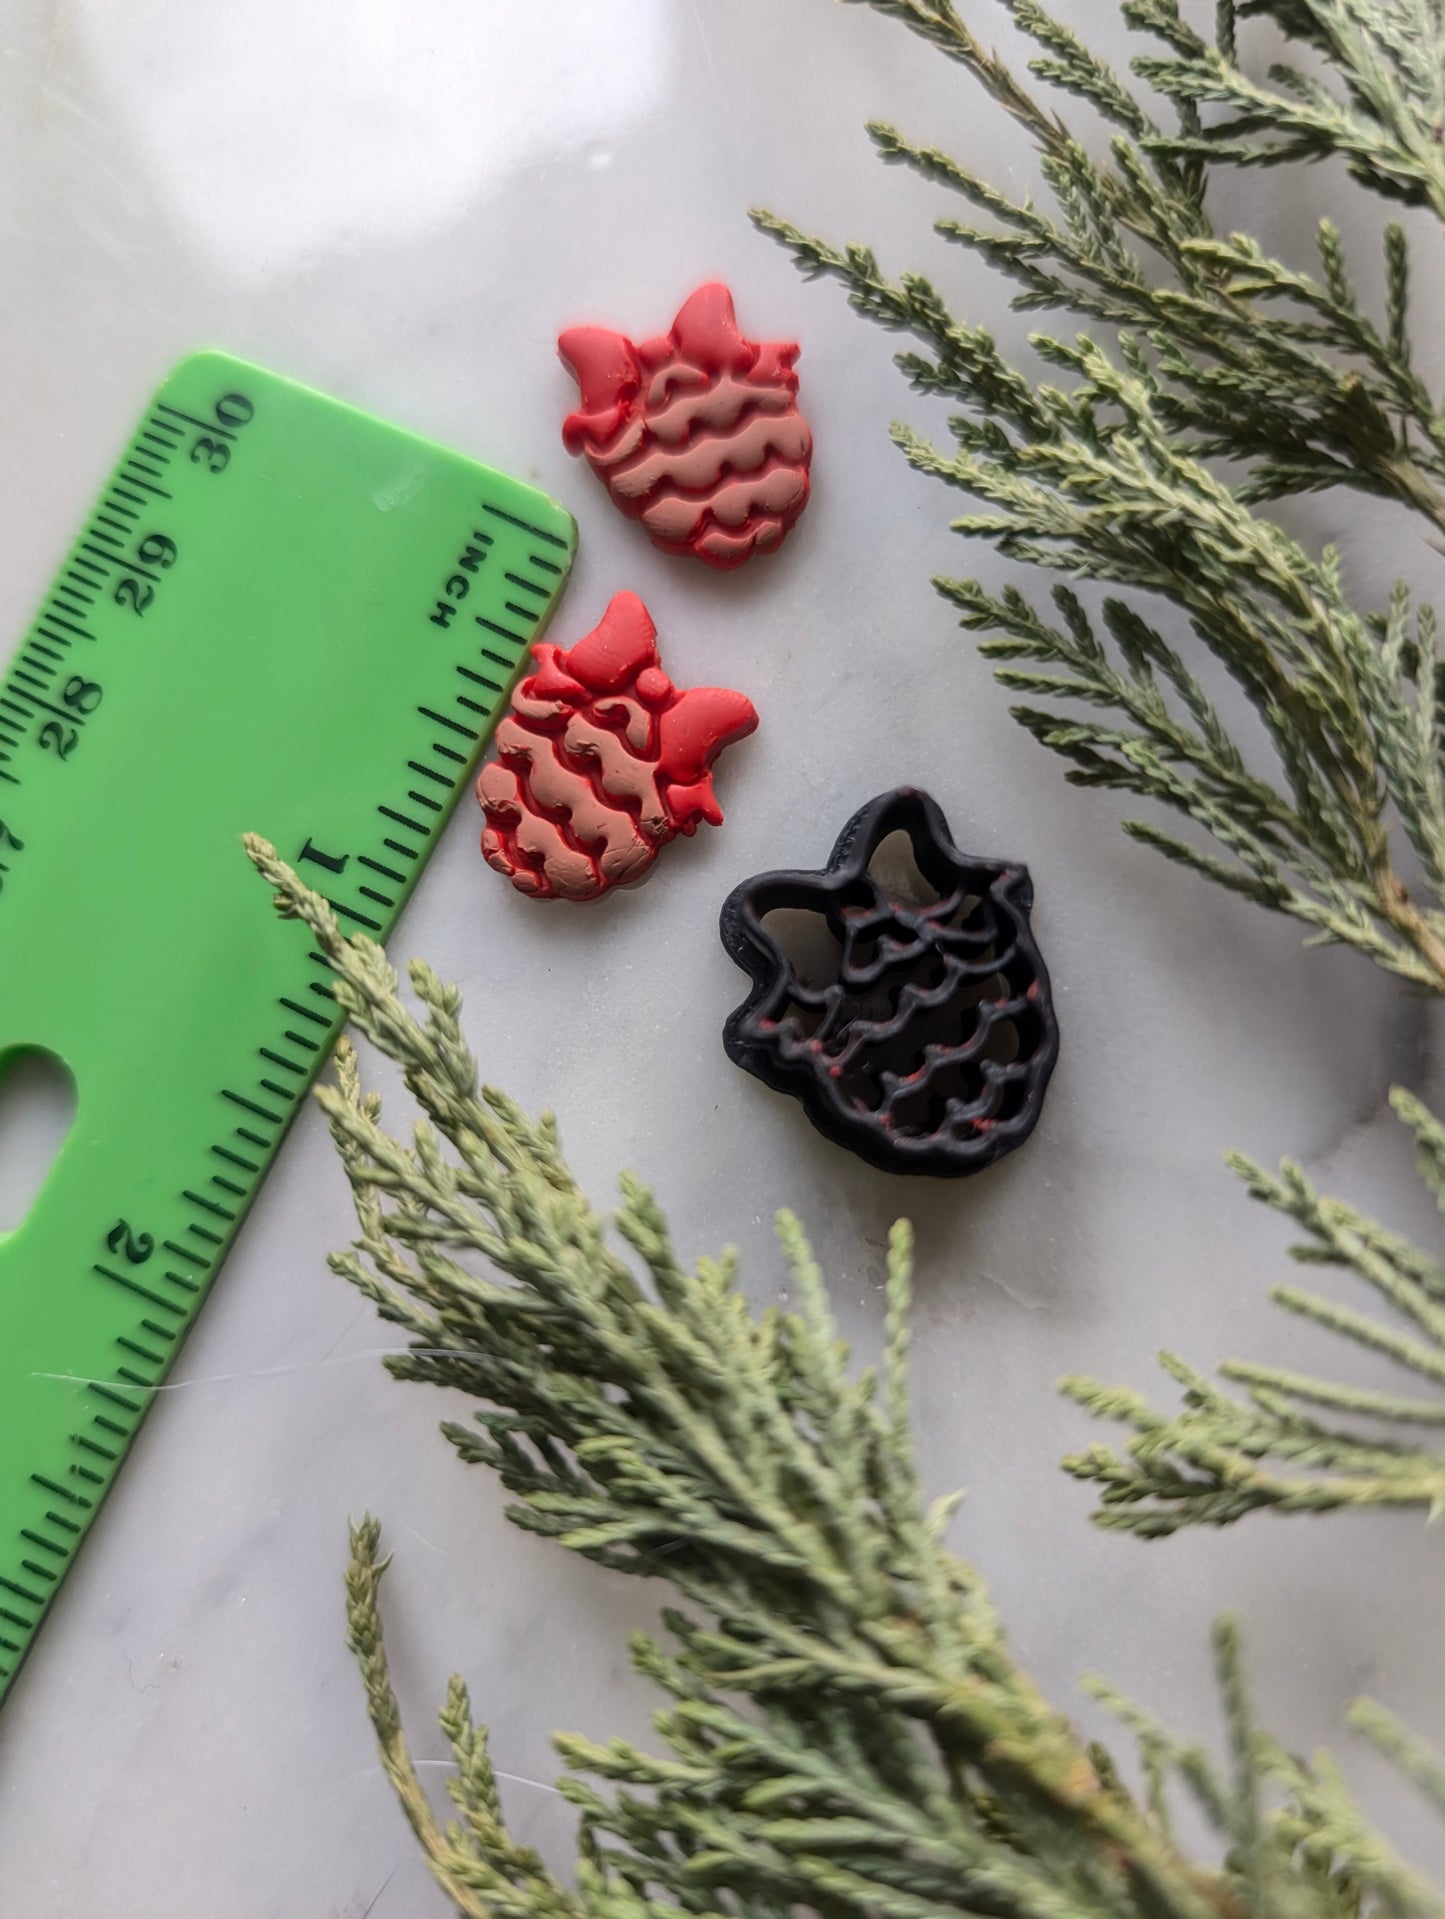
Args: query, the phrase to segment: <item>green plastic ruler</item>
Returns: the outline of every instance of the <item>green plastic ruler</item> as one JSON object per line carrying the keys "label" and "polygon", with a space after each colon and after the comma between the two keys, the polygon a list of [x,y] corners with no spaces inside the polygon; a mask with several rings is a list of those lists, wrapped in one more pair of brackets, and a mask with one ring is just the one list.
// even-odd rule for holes
{"label": "green plastic ruler", "polygon": [[26,1221],[0,1241],[0,1697],[8,1686],[339,1025],[326,965],[277,920],[239,845],[243,830],[260,831],[334,904],[344,925],[382,938],[391,928],[529,649],[559,597],[576,545],[571,516],[537,491],[274,375],[213,353],[186,359],[160,389],[58,574],[0,689],[0,1072],[30,1049],[58,1055],[77,1084],[77,1120]]}

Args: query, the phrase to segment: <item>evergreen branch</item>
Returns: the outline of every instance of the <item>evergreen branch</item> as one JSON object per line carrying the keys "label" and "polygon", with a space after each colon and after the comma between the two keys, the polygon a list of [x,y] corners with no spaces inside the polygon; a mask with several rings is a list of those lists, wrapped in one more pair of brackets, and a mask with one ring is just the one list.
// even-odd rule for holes
{"label": "evergreen branch", "polygon": [[[1198,437],[1198,447],[1257,465],[1253,497],[1345,484],[1399,499],[1445,531],[1445,430],[1430,392],[1411,365],[1406,329],[1408,262],[1403,232],[1393,224],[1386,228],[1388,287],[1384,333],[1362,309],[1343,271],[1342,243],[1331,222],[1322,222],[1318,236],[1327,282],[1283,267],[1246,235],[1215,238],[1201,212],[1181,220],[1179,202],[1136,202],[1118,182],[1107,191],[1086,155],[1068,149],[1084,179],[1071,181],[1053,160],[1044,168],[1067,213],[1062,227],[1025,200],[1013,200],[936,149],[918,147],[885,123],[867,129],[884,162],[906,165],[1014,230],[1001,236],[946,218],[935,229],[1020,284],[1015,311],[1053,310],[1141,329],[1157,348],[1160,383],[1155,403],[1166,426]],[[1170,269],[1175,283],[1151,281],[1146,256],[1124,250],[1113,237],[1119,225],[1136,235]],[[1110,245],[1088,220],[1066,217],[1085,181],[1090,181]],[[1288,454],[1289,481],[1279,477]]]}
{"label": "evergreen branch", "polygon": [[[668,1582],[687,1607],[663,1612],[668,1642],[640,1634],[632,1660],[666,1700],[654,1719],[659,1751],[563,1736],[561,1790],[581,1816],[574,1891],[507,1832],[487,1751],[460,1680],[453,1682],[440,1720],[457,1765],[448,1787],[459,1817],[443,1826],[432,1810],[403,1736],[381,1636],[379,1534],[371,1519],[353,1529],[347,1619],[386,1773],[440,1885],[469,1919],[683,1919],[683,1915],[884,1919],[1342,1919],[1365,1912],[1441,1915],[1445,1908],[1369,1830],[1325,1760],[1305,1767],[1253,1726],[1234,1629],[1221,1627],[1215,1651],[1231,1746],[1224,1770],[1123,1707],[1146,1749],[1149,1791],[1138,1798],[1102,1747],[1086,1744],[1015,1662],[981,1576],[942,1543],[953,1501],[924,1505],[908,1419],[907,1331],[913,1243],[903,1223],[889,1236],[887,1347],[880,1369],[854,1376],[802,1228],[785,1215],[779,1233],[799,1309],[752,1313],[726,1259],[684,1270],[651,1194],[626,1179],[616,1226],[647,1280],[616,1248],[561,1158],[555,1126],[481,1084],[461,1032],[461,996],[417,962],[409,969],[421,1016],[407,1011],[381,948],[340,934],[331,908],[254,837],[247,853],[331,965],[336,997],[363,1035],[396,1063],[422,1114],[407,1145],[387,1134],[348,1044],[338,1052],[338,1085],[318,1089],[356,1205],[358,1240],[333,1262],[412,1342],[390,1371],[470,1395],[474,1416],[442,1428],[463,1460],[492,1466],[513,1496],[512,1520],[608,1567]],[[1171,1835],[1166,1799],[1174,1787],[1200,1800],[1226,1851],[1224,1864],[1191,1861]],[[1434,1761],[1394,1723],[1378,1737],[1412,1778],[1429,1783]]]}
{"label": "evergreen branch", "polygon": [[880,13],[891,16],[971,73],[1003,108],[1045,149],[1061,148],[1070,138],[1061,118],[1040,106],[996,54],[989,51],[965,26],[951,0],[845,0],[850,4],[868,4]]}
{"label": "evergreen branch", "polygon": [[[1178,594],[1197,633],[1254,695],[1276,745],[1286,793],[1253,774],[1202,688],[1164,638],[1126,601],[1105,602],[1105,627],[1121,659],[1116,664],[1071,591],[1054,590],[1064,625],[1046,622],[1016,588],[991,596],[972,580],[934,582],[962,612],[965,629],[985,631],[984,656],[1007,663],[996,675],[1008,689],[1067,703],[1067,713],[1016,705],[1013,715],[1045,745],[1074,763],[1068,776],[1075,784],[1115,786],[1155,800],[1202,826],[1230,858],[1221,862],[1139,820],[1125,825],[1133,836],[1235,890],[1304,921],[1318,937],[1355,946],[1391,971],[1437,990],[1443,977],[1439,922],[1400,896],[1383,837],[1380,817],[1394,796],[1432,882],[1445,870],[1445,827],[1434,725],[1433,626],[1424,624],[1428,662],[1404,653],[1408,616],[1402,599],[1394,609],[1391,644],[1378,656],[1339,592],[1334,576],[1287,541],[1262,569],[1237,561],[1232,573],[1208,576],[1209,534],[1200,537]],[[1320,627],[1311,647],[1337,651],[1329,676],[1317,672],[1314,654],[1297,653],[1270,678],[1273,660],[1261,662],[1256,643],[1265,629],[1268,576],[1277,567],[1299,567],[1298,582],[1336,628],[1332,639]],[[1176,556],[1186,534],[1183,512],[1173,521],[1117,519],[1107,545],[1137,576],[1149,542]],[[1089,566],[1074,538],[1036,555],[1042,563],[1084,573]],[[1316,722],[1327,711],[1333,730],[1353,700],[1366,716],[1354,738],[1327,738]],[[1230,594],[1252,571],[1259,595],[1242,604]],[[932,469],[933,451],[909,443],[910,458]],[[1313,752],[1298,750],[1302,732],[1313,734]],[[1215,500],[1203,493],[1199,509],[1212,517]],[[998,489],[1010,506],[1020,505],[1018,491]],[[1355,682],[1353,695],[1336,692],[1346,680]],[[1359,791],[1367,767],[1374,790]],[[1106,541],[1091,532],[1096,555]]]}
{"label": "evergreen branch", "polygon": [[1393,0],[1388,8],[1373,0],[1255,0],[1240,13],[1269,16],[1288,35],[1320,53],[1340,83],[1339,94],[1293,68],[1275,67],[1268,87],[1252,81],[1221,50],[1203,45],[1171,61],[1136,60],[1135,71],[1164,95],[1221,105],[1231,117],[1204,135],[1160,140],[1161,152],[1251,167],[1340,157],[1361,184],[1388,197],[1429,208],[1445,221],[1445,19],[1436,0]]}
{"label": "evergreen branch", "polygon": [[1365,1736],[1438,1808],[1445,1809],[1445,1766],[1439,1757],[1393,1715],[1374,1702],[1361,1700],[1353,1706],[1349,1715],[1351,1725]]}
{"label": "evergreen branch", "polygon": [[[989,224],[942,218],[936,230],[1017,282],[1016,309],[1062,313],[1120,330],[1117,344],[1037,333],[1031,344],[1066,384],[1036,384],[1010,363],[988,331],[957,318],[922,275],[891,279],[867,248],[833,248],[765,212],[753,215],[809,276],[837,278],[859,313],[920,343],[897,360],[916,390],[962,403],[943,448],[900,425],[893,435],[911,463],[978,502],[953,527],[1019,561],[1123,591],[1105,615],[1111,647],[1037,617],[1025,601],[983,594],[974,582],[941,580],[1011,690],[1029,695],[1014,717],[1069,764],[1074,783],[1122,788],[1186,816],[1205,842],[1135,819],[1125,829],[1175,862],[1304,923],[1312,941],[1343,943],[1432,993],[1445,991],[1445,819],[1435,612],[1398,589],[1381,614],[1352,604],[1333,551],[1315,557],[1257,509],[1281,495],[1350,485],[1405,506],[1445,533],[1445,411],[1415,367],[1409,336],[1407,241],[1395,223],[1383,227],[1384,313],[1375,318],[1356,295],[1337,227],[1320,223],[1317,274],[1272,258],[1250,235],[1214,233],[1204,208],[1208,166],[1343,156],[1372,187],[1433,204],[1441,153],[1440,0],[1409,0],[1407,25],[1373,0],[1260,0],[1238,14],[1263,14],[1328,62],[1339,88],[1280,74],[1224,135],[1202,129],[1201,109],[1250,84],[1237,65],[1235,7],[1223,4],[1213,43],[1185,23],[1175,0],[1124,0],[1125,20],[1164,47],[1132,68],[1180,119],[1168,133],[1129,87],[1034,0],[1004,0],[1016,26],[1037,45],[1033,79],[1082,103],[1115,130],[1107,161],[1094,158],[1079,135],[977,39],[946,0],[871,0],[957,60],[1033,137],[1056,209],[1048,213],[882,124],[869,128],[881,156],[969,203]],[[1168,600],[1256,707],[1274,764],[1244,752],[1146,616],[1139,595]],[[1403,840],[1420,868],[1419,884],[1405,883]]]}
{"label": "evergreen branch", "polygon": [[351,1528],[351,1558],[346,1577],[348,1644],[358,1663],[383,1769],[433,1874],[464,1919],[576,1918],[586,1909],[553,1880],[534,1853],[514,1845],[502,1824],[494,1774],[487,1759],[485,1736],[472,1726],[465,1688],[455,1679],[440,1719],[458,1764],[448,1788],[464,1819],[442,1828],[431,1808],[410,1755],[386,1661],[378,1604],[379,1585],[390,1561],[378,1559],[380,1529],[370,1516]]}
{"label": "evergreen branch", "polygon": [[[1075,1376],[1063,1388],[1090,1412],[1134,1429],[1122,1455],[1100,1445],[1064,1461],[1072,1475],[1103,1487],[1097,1523],[1148,1537],[1164,1536],[1190,1524],[1224,1525],[1258,1509],[1287,1512],[1379,1507],[1423,1509],[1430,1518],[1445,1510],[1445,1452],[1425,1443],[1424,1433],[1445,1425],[1445,1394],[1431,1398],[1351,1386],[1285,1369],[1232,1360],[1219,1369],[1225,1378],[1248,1389],[1242,1399],[1224,1392],[1167,1352],[1162,1363],[1183,1389],[1184,1410],[1171,1417],[1157,1412],[1142,1396]],[[1373,1290],[1394,1316],[1393,1323],[1288,1286],[1274,1289],[1277,1303],[1441,1388],[1445,1386],[1445,1266],[1339,1200],[1321,1196],[1299,1167],[1287,1161],[1274,1175],[1236,1154],[1230,1160],[1253,1196],[1296,1222],[1308,1236],[1294,1254],[1306,1263],[1343,1268]],[[1421,1148],[1421,1174],[1438,1199],[1445,1188],[1445,1129],[1410,1095],[1396,1088],[1391,1102]],[[1402,1438],[1381,1437],[1381,1429],[1401,1429]]]}

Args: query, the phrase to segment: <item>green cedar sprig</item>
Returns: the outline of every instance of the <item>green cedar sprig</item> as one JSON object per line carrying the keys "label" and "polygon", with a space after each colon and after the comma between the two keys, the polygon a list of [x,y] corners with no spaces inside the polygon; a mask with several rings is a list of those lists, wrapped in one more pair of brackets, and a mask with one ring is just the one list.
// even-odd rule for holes
{"label": "green cedar sprig", "polygon": [[[374,1520],[353,1528],[346,1610],[384,1768],[437,1880],[466,1919],[683,1919],[683,1915],[919,1919],[954,1913],[1013,1919],[1322,1919],[1442,1913],[1443,1903],[1369,1830],[1327,1758],[1306,1765],[1253,1722],[1234,1627],[1221,1624],[1214,1648],[1230,1743],[1224,1766],[1100,1687],[1138,1742],[1146,1788],[1134,1792],[1106,1750],[1084,1742],[1015,1662],[982,1577],[943,1543],[955,1500],[924,1500],[907,1413],[911,1231],[890,1234],[886,1347],[880,1366],[854,1374],[801,1226],[785,1214],[778,1233],[800,1309],[754,1313],[735,1284],[734,1255],[684,1268],[651,1193],[628,1178],[614,1223],[594,1212],[562,1159],[555,1126],[481,1084],[461,1030],[461,995],[416,961],[409,970],[421,1017],[407,1010],[381,948],[340,934],[332,912],[259,839],[249,855],[331,964],[336,997],[362,1035],[397,1064],[421,1112],[407,1143],[389,1134],[348,1045],[338,1055],[338,1084],[319,1091],[356,1204],[358,1240],[331,1264],[409,1338],[409,1350],[386,1361],[394,1376],[463,1392],[477,1409],[442,1428],[462,1460],[491,1467],[513,1495],[513,1521],[607,1567],[670,1585],[682,1603],[662,1612],[666,1637],[636,1636],[632,1661],[661,1692],[656,1751],[562,1736],[563,1792],[580,1813],[575,1883],[565,1884],[508,1833],[488,1752],[461,1681],[453,1681],[440,1721],[455,1760],[447,1821],[430,1804],[410,1756],[385,1658],[378,1598],[384,1567]],[[1438,1795],[1442,1767],[1398,1722],[1369,1707],[1359,1729],[1425,1791]],[[1191,1860],[1175,1836],[1170,1802],[1190,1803],[1224,1841],[1224,1863]]]}
{"label": "green cedar sprig", "polygon": [[[1028,70],[1045,89],[1081,102],[1111,130],[1104,158],[967,27],[951,0],[865,0],[918,33],[972,75],[1033,140],[1053,205],[1044,210],[884,124],[869,128],[883,160],[909,168],[986,219],[942,217],[935,230],[1016,282],[1015,310],[1071,316],[1108,332],[1031,336],[1060,384],[1038,383],[1012,365],[989,332],[956,316],[924,275],[887,276],[867,247],[835,248],[764,211],[753,218],[788,248],[805,274],[840,279],[858,312],[919,342],[897,362],[916,390],[958,404],[942,448],[901,424],[893,435],[911,463],[980,503],[952,524],[1020,562],[1130,592],[1106,599],[1097,624],[1069,586],[1056,589],[1052,619],[1013,586],[994,593],[974,579],[939,579],[1009,689],[1027,696],[1014,717],[1070,764],[1069,779],[1154,800],[1203,831],[1183,837],[1145,819],[1125,829],[1178,863],[1305,923],[1316,941],[1348,944],[1415,984],[1445,992],[1445,809],[1435,611],[1399,585],[1384,608],[1358,608],[1344,589],[1337,553],[1313,554],[1258,509],[1285,495],[1343,486],[1377,494],[1445,531],[1445,408],[1414,365],[1409,336],[1409,243],[1397,222],[1382,225],[1384,309],[1376,316],[1355,293],[1338,228],[1320,223],[1315,270],[1274,259],[1249,234],[1216,232],[1206,209],[1211,171],[1342,157],[1363,186],[1445,216],[1445,20],[1438,0],[1272,0],[1220,7],[1213,41],[1186,24],[1174,0],[1123,0],[1124,19],[1154,47],[1131,64],[1145,98],[1034,0],[1003,0],[1011,19],[1039,48]],[[1249,697],[1264,727],[1268,758],[1247,752],[1224,724],[1193,671],[1145,611],[1150,598],[1167,603]],[[1328,68],[1327,82],[1281,67],[1260,84],[1239,65],[1239,21],[1265,14]],[[1403,841],[1420,873],[1406,879]]]}
{"label": "green cedar sprig", "polygon": [[[1299,1286],[1277,1286],[1272,1296],[1283,1309],[1390,1360],[1401,1371],[1402,1390],[1367,1389],[1278,1367],[1234,1360],[1219,1368],[1225,1378],[1245,1389],[1243,1396],[1227,1393],[1170,1352],[1160,1362],[1183,1389],[1183,1411],[1170,1415],[1158,1412],[1139,1394],[1079,1376],[1064,1381],[1066,1391],[1096,1416],[1125,1424],[1134,1432],[1122,1454],[1098,1445],[1064,1461],[1073,1476],[1103,1488],[1097,1523],[1144,1537],[1165,1536],[1191,1524],[1227,1525],[1253,1511],[1308,1512],[1381,1507],[1414,1509],[1436,1519],[1445,1509],[1445,1449],[1430,1440],[1445,1424],[1445,1265],[1340,1200],[1321,1195],[1297,1165],[1288,1161],[1273,1175],[1239,1154],[1230,1159],[1253,1196],[1295,1221],[1308,1237],[1292,1250],[1303,1263],[1349,1271],[1377,1295],[1389,1316],[1363,1312]],[[1421,1180],[1445,1208],[1445,1128],[1410,1094],[1397,1087],[1390,1100],[1417,1139]]]}

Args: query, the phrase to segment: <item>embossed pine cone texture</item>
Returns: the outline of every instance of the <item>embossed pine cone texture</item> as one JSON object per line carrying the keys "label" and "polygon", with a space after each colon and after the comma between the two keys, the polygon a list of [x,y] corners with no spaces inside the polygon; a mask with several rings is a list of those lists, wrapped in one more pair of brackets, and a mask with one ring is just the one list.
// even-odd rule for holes
{"label": "embossed pine cone texture", "polygon": [[638,344],[607,328],[577,327],[562,333],[558,351],[579,382],[580,404],[563,425],[568,451],[585,456],[623,514],[641,521],[655,544],[667,552],[692,555],[718,569],[734,569],[753,555],[776,550],[807,504],[813,438],[797,406],[796,344],[750,342],[738,331],[731,294],[720,282],[701,286],[682,306],[670,332]]}
{"label": "embossed pine cone texture", "polygon": [[[1031,932],[1032,883],[1024,865],[959,854],[937,803],[924,793],[906,787],[872,801],[848,822],[824,870],[767,872],[741,884],[724,904],[720,933],[731,956],[754,978],[753,992],[725,1024],[724,1042],[730,1058],[776,1090],[798,1096],[816,1128],[884,1170],[958,1176],[979,1170],[1025,1142],[1038,1120],[1059,1045],[1048,974]],[[780,911],[818,916],[836,952],[821,972],[816,956],[803,964],[784,949],[767,918]],[[873,862],[885,840],[904,833],[929,899],[916,898],[874,873]]]}
{"label": "embossed pine cone texture", "polygon": [[498,757],[483,768],[476,791],[487,818],[481,849],[490,864],[530,898],[584,901],[643,878],[667,841],[722,821],[710,769],[721,749],[755,730],[758,715],[745,695],[719,688],[676,688],[660,665],[654,624],[639,597],[619,591],[595,629],[568,651],[544,641],[534,648],[535,670],[521,682],[495,736]]}

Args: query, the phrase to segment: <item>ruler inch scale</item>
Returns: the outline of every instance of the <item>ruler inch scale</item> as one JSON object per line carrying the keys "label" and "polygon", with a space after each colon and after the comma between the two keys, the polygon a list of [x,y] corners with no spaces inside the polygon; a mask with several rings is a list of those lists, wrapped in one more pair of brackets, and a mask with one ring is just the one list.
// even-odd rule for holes
{"label": "ruler inch scale", "polygon": [[216,352],[183,360],[147,407],[0,682],[0,1081],[19,1056],[51,1054],[75,1080],[76,1120],[27,1217],[0,1241],[0,1698],[1,1702],[341,1023],[323,955],[302,953],[240,850],[243,831],[259,831],[329,900],[345,929],[386,938],[561,592],[575,554],[576,528],[565,510],[535,489],[290,381]]}

